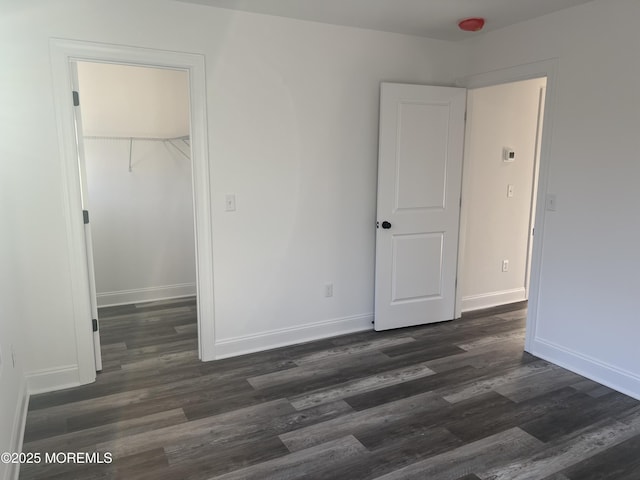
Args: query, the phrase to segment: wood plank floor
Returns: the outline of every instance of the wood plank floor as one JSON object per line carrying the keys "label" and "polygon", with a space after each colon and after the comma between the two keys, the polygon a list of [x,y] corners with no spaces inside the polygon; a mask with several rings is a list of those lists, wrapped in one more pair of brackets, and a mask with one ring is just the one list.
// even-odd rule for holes
{"label": "wood plank floor", "polygon": [[312,479],[551,480],[640,479],[640,402],[523,352],[525,313],[522,304],[464,317],[459,321],[380,333],[364,332],[205,364],[198,361],[194,299],[102,309],[101,316],[104,367],[95,384],[31,397],[26,427],[24,452],[110,452],[115,460],[109,464],[53,464],[23,465],[20,479],[176,479]]}

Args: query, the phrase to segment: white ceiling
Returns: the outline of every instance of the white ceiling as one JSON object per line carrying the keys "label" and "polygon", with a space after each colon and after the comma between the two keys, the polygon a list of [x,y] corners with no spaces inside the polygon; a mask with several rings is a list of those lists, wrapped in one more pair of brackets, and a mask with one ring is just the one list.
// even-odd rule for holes
{"label": "white ceiling", "polygon": [[484,31],[490,31],[576,5],[587,3],[592,0],[178,0],[185,2],[314,21],[325,23],[349,26],[414,35],[445,40],[460,40],[474,35],[474,33],[462,32],[457,27],[457,20],[474,16],[483,16],[487,21]]}

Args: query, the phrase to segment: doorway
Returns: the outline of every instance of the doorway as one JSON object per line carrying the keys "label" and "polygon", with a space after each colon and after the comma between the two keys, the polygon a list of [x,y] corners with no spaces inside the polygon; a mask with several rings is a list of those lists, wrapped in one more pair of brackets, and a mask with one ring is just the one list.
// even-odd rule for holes
{"label": "doorway", "polygon": [[528,300],[540,154],[546,85],[547,78],[543,77],[468,90],[463,193],[463,209],[461,219],[461,239],[465,242],[459,258],[461,264],[459,282],[461,286],[462,312],[477,310]]}
{"label": "doorway", "polygon": [[[547,182],[551,156],[550,152],[551,144],[550,132],[554,115],[554,101],[557,82],[558,60],[554,58],[477,74],[460,79],[457,84],[468,89],[473,89],[538,78],[546,78],[546,88],[541,118],[543,119],[544,128],[540,134],[539,145],[538,182],[535,195],[535,232],[532,243],[530,259],[525,345],[525,351],[535,354],[535,343],[537,336],[538,312],[538,302],[541,283],[546,211],[548,207]],[[466,237],[466,211],[467,203],[462,201],[459,258],[464,256]],[[462,310],[462,283],[457,286],[455,318],[460,318]],[[462,262],[458,262],[458,277],[462,277]],[[464,182],[468,181],[469,176],[463,176],[463,189],[465,189]]]}
{"label": "doorway", "polygon": [[[155,350],[159,357],[168,344],[182,337],[173,334],[175,330],[196,332],[196,272],[189,110],[189,77],[185,70],[80,61],[71,65],[77,79],[76,126],[83,207],[85,211],[87,252],[93,310],[96,370],[107,371],[134,364],[140,350],[154,337],[158,338]],[[166,312],[176,312],[176,319]],[[107,351],[101,353],[101,343]]]}
{"label": "doorway", "polygon": [[214,360],[215,333],[212,228],[210,174],[207,131],[205,63],[204,55],[61,39],[51,39],[50,43],[52,74],[63,173],[62,190],[65,194],[65,210],[64,215],[67,232],[67,254],[69,258],[77,365],[73,366],[74,383],[85,384],[95,381],[96,373],[86,250],[78,164],[78,146],[76,140],[74,120],[74,109],[71,92],[73,86],[70,64],[75,61],[99,62],[184,70],[188,72],[190,97],[189,102],[190,136],[195,228],[198,354],[202,361]]}

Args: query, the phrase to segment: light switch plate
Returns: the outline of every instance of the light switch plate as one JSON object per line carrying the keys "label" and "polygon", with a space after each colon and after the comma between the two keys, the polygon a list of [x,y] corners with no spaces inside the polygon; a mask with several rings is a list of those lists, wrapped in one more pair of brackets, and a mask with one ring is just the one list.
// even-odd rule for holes
{"label": "light switch plate", "polygon": [[236,210],[236,199],[235,194],[227,194],[225,197],[225,211],[230,212],[231,212]]}
{"label": "light switch plate", "polygon": [[547,194],[546,197],[545,202],[545,206],[547,211],[556,211],[557,209],[557,199],[555,194]]}

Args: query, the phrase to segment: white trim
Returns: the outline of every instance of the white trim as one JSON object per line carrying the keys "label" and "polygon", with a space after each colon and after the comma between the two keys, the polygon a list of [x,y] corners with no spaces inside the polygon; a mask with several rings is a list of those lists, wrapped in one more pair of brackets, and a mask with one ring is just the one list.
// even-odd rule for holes
{"label": "white trim", "polygon": [[80,370],[78,365],[70,365],[56,368],[39,370],[26,375],[28,391],[30,395],[38,394],[78,386],[81,384],[80,379]]}
{"label": "white trim", "polygon": [[220,359],[306,342],[345,334],[369,330],[373,329],[373,313],[359,315],[326,320],[290,328],[279,329],[240,337],[235,337],[218,341],[216,345],[216,359]]}
{"label": "white trim", "polygon": [[536,338],[532,343],[532,354],[590,379],[634,398],[640,400],[640,376],[628,371],[601,361],[592,357],[559,345],[553,342],[539,338]]}
{"label": "white trim", "polygon": [[515,289],[491,292],[477,295],[467,296],[462,298],[462,312],[478,310],[521,301],[526,300],[526,289],[523,287]]}
{"label": "white trim", "polygon": [[465,120],[465,127],[463,157],[460,212],[459,217],[458,251],[457,266],[457,279],[455,292],[454,311],[454,319],[460,318],[463,310],[463,304],[462,293],[464,289],[464,254],[466,246],[468,217],[469,217],[469,201],[465,194],[471,190],[471,176],[469,173],[470,167],[469,154],[471,133],[470,131],[472,122],[468,119],[472,118],[473,110],[473,106],[469,101],[469,93],[467,89]]}
{"label": "white trim", "polygon": [[527,258],[525,278],[525,282],[526,298],[529,299],[530,279],[534,234],[535,220],[540,162],[541,142],[541,136],[544,131],[544,124],[543,120],[544,114],[544,105],[546,97],[546,81],[544,86],[540,87],[539,93],[535,148],[534,164],[531,195],[532,195],[530,206],[527,245]]}
{"label": "white trim", "polygon": [[[538,320],[540,281],[543,264],[543,248],[545,217],[546,212],[544,204],[547,191],[548,178],[551,162],[551,148],[555,99],[555,93],[557,88],[558,64],[560,60],[553,58],[540,61],[469,76],[458,80],[455,84],[469,89],[490,86],[543,77],[547,77],[545,105],[541,146],[536,207],[535,231],[532,254],[525,342],[525,350],[531,353],[536,333]],[[459,281],[456,291],[456,314],[462,310],[462,282]],[[464,255],[465,238],[459,241],[458,258],[460,262]],[[463,197],[463,210],[465,207],[465,202]]]}
{"label": "white trim", "polygon": [[196,295],[196,283],[184,283],[183,284],[149,287],[109,292],[97,293],[98,307],[105,307],[164,300],[174,299],[193,296]]}
{"label": "white trim", "polygon": [[75,331],[75,339],[80,384],[90,383],[95,380],[95,368],[94,361],[87,271],[80,197],[80,183],[77,162],[77,148],[74,130],[74,115],[70,92],[72,86],[69,64],[72,60],[137,65],[185,70],[189,72],[191,142],[196,254],[197,296],[199,342],[199,353],[202,360],[214,359],[215,336],[210,174],[209,169],[205,64],[204,56],[199,54],[166,51],[136,47],[85,42],[53,38],[50,42],[54,96],[62,172],[62,185],[65,196],[65,216]]}
{"label": "white trim", "polygon": [[[12,430],[11,445],[8,447],[10,452],[22,452],[25,427],[28,409],[29,398],[29,394],[26,383],[22,384],[20,397],[18,403],[18,407],[15,412]],[[5,479],[18,480],[19,476],[19,464],[10,464],[7,471]]]}

